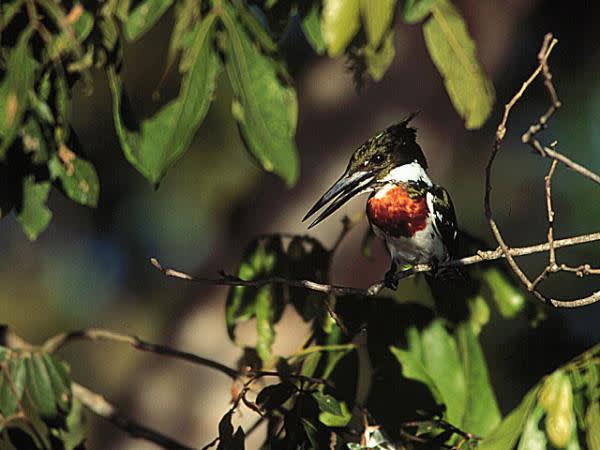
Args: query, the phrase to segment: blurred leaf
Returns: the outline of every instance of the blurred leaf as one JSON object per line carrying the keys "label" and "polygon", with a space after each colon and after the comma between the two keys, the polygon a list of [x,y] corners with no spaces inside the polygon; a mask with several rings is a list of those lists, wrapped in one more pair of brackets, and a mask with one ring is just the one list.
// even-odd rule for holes
{"label": "blurred leaf", "polygon": [[517,442],[524,428],[530,414],[535,405],[540,386],[534,386],[523,399],[517,408],[516,408],[486,437],[481,441],[478,450],[501,450],[512,449]]}
{"label": "blurred leaf", "polygon": [[403,11],[403,15],[405,22],[410,23],[414,23],[419,22],[426,18],[430,14],[432,9],[436,4],[438,0],[405,0],[404,5]]}
{"label": "blurred leaf", "polygon": [[86,439],[86,432],[85,415],[82,404],[80,402],[77,398],[73,398],[72,407],[66,419],[66,428],[58,430],[58,434],[61,440],[65,450],[82,450],[84,449],[83,445]]}
{"label": "blurred leaf", "polygon": [[25,233],[30,240],[36,240],[40,233],[46,229],[50,222],[52,215],[51,211],[47,208],[46,203],[51,186],[47,181],[37,183],[33,175],[23,178],[22,193],[22,199],[17,211],[17,219],[21,224]]}
{"label": "blurred leaf", "polygon": [[556,387],[556,395],[550,400],[553,400],[549,408],[544,407],[547,413],[545,424],[546,434],[551,444],[557,448],[565,448],[571,439],[574,427],[573,400],[573,396],[571,384],[568,376],[563,374],[555,379]]}
{"label": "blurred leaf", "polygon": [[304,418],[300,418],[301,422],[307,437],[313,449],[319,449],[319,443],[317,437],[318,430],[310,421]]}
{"label": "blurred leaf", "polygon": [[524,427],[523,434],[519,442],[518,450],[546,450],[547,446],[547,441],[545,433],[539,428],[540,422],[544,413],[543,408],[538,404],[536,404]]}
{"label": "blurred leaf", "polygon": [[276,53],[278,49],[277,44],[273,39],[253,9],[248,8],[244,0],[233,0],[233,4],[236,8],[235,10],[240,22],[250,35],[252,41],[258,44],[262,50],[268,54],[272,54]]}
{"label": "blurred leaf", "polygon": [[63,143],[59,148],[58,153],[53,155],[49,163],[49,169],[52,178],[60,180],[62,189],[69,198],[83,205],[95,207],[97,205],[99,194],[99,182],[95,168],[90,162],[78,156],[65,145]]}
{"label": "blurred leaf", "polygon": [[228,411],[222,418],[219,424],[219,442],[217,450],[242,450],[245,448],[244,444],[245,436],[242,428],[239,426],[235,433],[231,422],[232,412]]}
{"label": "blurred leaf", "polygon": [[178,97],[166,105],[152,117],[142,121],[140,131],[128,129],[123,116],[123,84],[112,67],[108,72],[110,85],[113,97],[113,111],[116,129],[127,159],[148,179],[153,183],[158,183],[168,169],[187,149],[198,127],[206,115],[213,96],[219,65],[217,56],[212,44],[212,35],[216,17],[214,14],[209,14],[195,27],[194,37],[186,51],[186,58],[193,62],[188,71],[184,73]]}
{"label": "blurred leaf", "polygon": [[175,24],[172,31],[167,58],[167,71],[174,62],[177,55],[184,47],[184,41],[192,29],[194,24],[199,20],[200,15],[197,0],[183,0],[175,4]]}
{"label": "blurred leaf", "polygon": [[[322,408],[318,400],[317,401],[319,405],[319,409],[321,409],[321,413],[319,415],[319,421],[325,425],[329,427],[343,427],[347,425],[352,417],[352,415],[348,408],[346,402],[338,402],[334,399],[336,403],[337,407],[330,404],[328,405],[327,409],[322,409],[326,407],[324,404]],[[339,414],[338,412],[338,408],[339,406]]]}
{"label": "blurred leaf", "polygon": [[367,69],[372,78],[376,81],[379,81],[384,75],[393,61],[395,55],[394,38],[394,32],[392,28],[386,35],[380,48],[375,49],[370,46],[365,47],[365,60],[367,65]]}
{"label": "blurred leaf", "polygon": [[479,335],[482,327],[488,323],[490,316],[490,310],[488,305],[484,298],[480,295],[476,295],[475,297],[469,300],[468,304],[470,312],[470,321],[473,327],[473,331],[475,335]]}
{"label": "blurred leaf", "polygon": [[377,49],[381,43],[392,23],[396,4],[396,0],[360,0],[360,10],[369,44],[372,48]]}
{"label": "blurred leaf", "polygon": [[464,376],[456,344],[453,338],[446,330],[441,320],[434,320],[429,326],[424,329],[421,335],[423,363],[442,396],[447,409],[447,419],[450,423],[460,426],[465,410],[466,389]]}
{"label": "blurred leaf", "polygon": [[375,235],[370,225],[365,232],[362,240],[361,247],[361,252],[364,257],[368,259],[373,259],[373,244],[375,240]]}
{"label": "blurred leaf", "polygon": [[136,40],[153,26],[173,3],[173,0],[142,0],[131,12],[130,10],[128,18],[123,25],[123,30],[126,38],[130,41]]}
{"label": "blurred leaf", "polygon": [[298,178],[299,164],[294,138],[297,119],[297,101],[294,89],[283,84],[279,78],[272,60],[259,52],[237,21],[233,10],[224,4],[222,17],[227,33],[226,57],[225,65],[235,97],[232,107],[232,112],[238,123],[241,135],[248,149],[266,171],[273,172],[281,176],[289,186],[294,185]]}
{"label": "blurred leaf", "polygon": [[585,418],[586,428],[586,441],[588,450],[600,450],[600,405],[597,401],[595,402],[591,402],[588,406]]}
{"label": "blurred leaf", "polygon": [[50,374],[42,356],[38,353],[34,353],[25,358],[25,365],[27,373],[27,391],[30,399],[42,418],[47,419],[53,419],[59,417],[59,412],[58,405],[63,402],[61,397],[56,398],[52,375]]}
{"label": "blurred leaf", "polygon": [[295,386],[288,382],[284,382],[269,386],[262,389],[257,396],[255,403],[262,409],[269,411],[277,409],[285,403],[297,390]]}
{"label": "blurred leaf", "polygon": [[22,359],[12,356],[10,351],[6,351],[0,363],[0,367],[5,367],[0,373],[0,412],[1,416],[6,418],[14,414],[18,409],[18,404],[23,394],[25,388],[26,378],[25,366]]}
{"label": "blurred leaf", "polygon": [[466,392],[465,412],[460,426],[464,429],[479,436],[487,436],[500,422],[501,416],[489,378],[488,371],[480,344],[473,330],[473,325],[469,322],[460,324],[457,333],[457,340],[463,367],[466,385],[465,394]]}
{"label": "blurred leaf", "polygon": [[322,55],[326,50],[326,46],[321,31],[321,16],[318,3],[312,5],[307,14],[302,21],[302,29],[305,36],[312,47],[317,54]]}
{"label": "blurred leaf", "polygon": [[321,22],[321,32],[330,57],[336,57],[342,54],[360,28],[360,15],[359,0],[324,0]]}
{"label": "blurred leaf", "polygon": [[[278,287],[270,285],[266,285],[258,288],[254,287],[234,286],[229,291],[226,306],[226,324],[230,338],[235,341],[235,328],[238,323],[246,321],[253,317],[257,317],[257,328],[258,334],[257,351],[264,362],[268,358],[274,337],[273,323],[278,320],[281,307],[275,303],[280,303],[280,295],[276,295]],[[238,273],[239,279],[250,280],[272,276],[282,262],[283,252],[281,241],[277,235],[266,239],[258,239],[250,243],[244,254]]]}
{"label": "blurred leaf", "polygon": [[324,394],[319,391],[312,393],[313,398],[315,399],[320,410],[334,415],[341,416],[343,413],[339,402],[332,396],[328,394]]}
{"label": "blurred leaf", "polygon": [[466,129],[480,128],[485,122],[491,113],[494,102],[494,88],[478,61],[476,55],[475,43],[470,36],[463,18],[457,8],[448,0],[438,0],[431,11],[432,15],[425,24],[423,30],[428,50],[434,63],[442,75],[446,89],[455,108],[459,115],[464,118]]}
{"label": "blurred leaf", "polygon": [[24,114],[28,106],[29,93],[34,87],[36,69],[38,64],[32,56],[29,47],[29,39],[33,31],[29,28],[19,36],[17,44],[9,53],[6,61],[5,76],[0,82],[0,160],[4,159],[6,151],[18,134]]}
{"label": "blurred leaf", "polygon": [[516,316],[525,306],[525,297],[521,291],[508,276],[499,269],[495,267],[483,270],[483,278],[488,285],[499,312],[505,318],[510,319]]}

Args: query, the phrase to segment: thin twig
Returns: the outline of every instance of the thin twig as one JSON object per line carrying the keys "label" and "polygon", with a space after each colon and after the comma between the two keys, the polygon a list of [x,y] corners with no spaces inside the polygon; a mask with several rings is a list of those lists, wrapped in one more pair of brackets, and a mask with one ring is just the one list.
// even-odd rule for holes
{"label": "thin twig", "polygon": [[[332,294],[338,296],[354,295],[365,296],[374,296],[379,294],[385,286],[383,281],[374,284],[365,289],[321,283],[309,280],[296,280],[279,277],[270,277],[253,280],[244,280],[228,274],[222,274],[221,278],[209,278],[197,277],[175,269],[163,267],[156,258],[151,258],[151,264],[166,276],[192,282],[203,283],[226,286],[241,286],[258,287],[270,284],[280,284],[294,287],[298,287],[318,292]],[[474,255],[438,264],[438,268],[467,266],[487,261],[497,260],[506,257],[503,248],[492,250],[480,250]],[[554,249],[600,241],[600,232],[554,240]],[[511,257],[517,257],[549,251],[549,244],[546,242],[524,247],[506,248],[507,254]],[[425,264],[413,266],[412,270],[399,273],[399,278],[404,278],[417,273],[432,271],[432,266]]]}
{"label": "thin twig", "polygon": [[[552,76],[548,63],[548,58],[557,41],[549,32],[545,37],[540,51],[538,55],[539,65],[524,83],[521,88],[505,106],[504,115],[497,129],[496,136],[485,172],[485,194],[484,205],[486,217],[492,232],[509,266],[526,288],[539,300],[556,307],[574,308],[591,304],[600,300],[600,291],[596,291],[587,297],[569,300],[558,300],[542,294],[537,288],[538,284],[550,274],[563,270],[563,265],[557,265],[555,250],[559,241],[554,240],[553,229],[554,213],[552,209],[550,182],[558,162],[575,171],[581,175],[595,182],[600,184],[600,176],[566,157],[552,148],[545,147],[536,139],[536,135],[547,127],[547,123],[561,105],[552,81]],[[552,165],[546,179],[546,200],[548,215],[548,226],[547,243],[543,246],[549,251],[549,263],[532,282],[514,259],[511,248],[507,245],[493,216],[491,204],[491,194],[492,188],[491,177],[492,167],[496,157],[500,150],[507,130],[506,126],[510,112],[521,98],[527,89],[542,72],[545,86],[551,101],[550,108],[522,135],[522,142],[532,147],[539,155],[553,159]],[[584,270],[568,270],[582,275]]]}
{"label": "thin twig", "polygon": [[240,372],[234,369],[212,360],[198,356],[192,353],[176,350],[166,346],[141,340],[138,337],[103,329],[90,328],[81,330],[59,334],[47,340],[43,345],[43,349],[50,353],[55,352],[69,342],[80,340],[97,341],[101,340],[124,343],[129,345],[136,349],[187,361],[195,364],[212,368],[234,379],[240,376]]}
{"label": "thin twig", "polygon": [[190,450],[193,448],[185,445],[159,432],[125,417],[120,414],[117,408],[109,402],[102,396],[73,381],[72,386],[73,395],[86,407],[95,414],[107,420],[131,436],[147,440],[167,449],[180,450]]}

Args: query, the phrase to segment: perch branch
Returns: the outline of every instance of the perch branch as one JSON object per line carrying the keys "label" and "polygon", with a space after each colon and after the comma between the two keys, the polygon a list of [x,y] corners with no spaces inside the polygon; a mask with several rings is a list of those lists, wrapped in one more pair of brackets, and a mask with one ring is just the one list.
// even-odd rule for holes
{"label": "perch branch", "polygon": [[[341,296],[351,295],[370,296],[378,295],[385,286],[383,281],[377,282],[365,289],[314,282],[310,280],[294,280],[281,277],[270,277],[253,280],[245,280],[228,274],[222,273],[220,278],[209,278],[197,277],[173,268],[164,268],[156,258],[151,258],[151,264],[166,276],[187,281],[225,286],[239,286],[258,287],[270,284],[279,284],[307,289],[313,291]],[[506,257],[504,250],[500,247],[494,250],[481,250],[470,256],[438,264],[438,268],[466,266],[500,259]],[[554,249],[600,241],[600,232],[554,240]],[[511,257],[517,257],[549,251],[550,246],[547,242],[524,247],[507,248],[507,254]],[[417,273],[432,271],[432,266],[425,264],[415,266],[410,270],[398,274],[401,279]]]}

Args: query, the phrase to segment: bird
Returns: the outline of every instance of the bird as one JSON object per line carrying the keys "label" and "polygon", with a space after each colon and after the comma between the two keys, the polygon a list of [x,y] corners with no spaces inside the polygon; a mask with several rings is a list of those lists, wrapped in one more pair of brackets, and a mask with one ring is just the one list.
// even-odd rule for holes
{"label": "bird", "polygon": [[408,125],[416,114],[411,114],[406,118],[390,126],[369,139],[354,151],[344,173],[324,194],[305,215],[303,222],[314,216],[318,211],[323,210],[309,225],[309,229],[323,221],[354,197],[364,193],[369,193],[366,205],[366,214],[374,234],[384,241],[391,257],[391,266],[384,279],[387,286],[396,289],[398,266],[404,270],[419,264],[428,264],[432,266],[431,274],[435,276],[443,271],[438,271],[438,265],[453,258],[457,250],[458,225],[452,200],[446,189],[432,182],[427,172],[428,168],[427,160],[416,138],[416,129]]}

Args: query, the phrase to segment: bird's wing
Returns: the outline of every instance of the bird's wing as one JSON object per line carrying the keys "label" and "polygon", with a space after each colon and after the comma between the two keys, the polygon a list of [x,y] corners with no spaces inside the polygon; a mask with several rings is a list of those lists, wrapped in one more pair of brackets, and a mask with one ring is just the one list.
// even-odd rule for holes
{"label": "bird's wing", "polygon": [[458,227],[454,207],[449,194],[443,187],[435,185],[430,188],[431,201],[433,208],[433,225],[446,245],[451,257],[455,256],[457,248]]}

